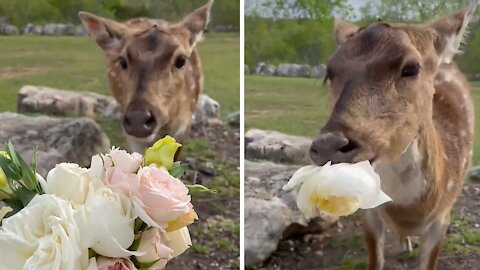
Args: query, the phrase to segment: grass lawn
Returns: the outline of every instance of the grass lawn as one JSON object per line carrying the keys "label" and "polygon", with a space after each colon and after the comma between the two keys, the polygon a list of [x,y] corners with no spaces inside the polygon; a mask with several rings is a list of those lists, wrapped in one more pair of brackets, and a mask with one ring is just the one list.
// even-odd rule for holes
{"label": "grass lawn", "polygon": [[[10,37],[0,36],[0,111],[16,111],[16,94],[22,86],[26,84],[47,86],[59,89],[89,91],[105,94],[109,94],[105,63],[103,52],[92,39],[85,37],[36,37],[24,36]],[[239,38],[238,33],[213,33],[205,35],[204,41],[198,45],[203,64],[205,76],[205,92],[220,103],[222,116],[235,111],[239,110],[240,85]],[[124,145],[123,139],[118,132],[118,123],[113,123],[103,119],[97,119],[115,145],[120,146]]]}
{"label": "grass lawn", "polygon": [[[245,81],[245,120],[246,130],[253,128],[275,130],[291,134],[312,137],[316,135],[327,119],[328,115],[327,108],[327,93],[323,86],[323,80],[296,78],[265,77],[257,76],[246,76]],[[472,82],[472,94],[476,108],[476,131],[477,136],[475,142],[473,164],[478,165],[480,162],[480,121],[480,82]]]}
{"label": "grass lawn", "polygon": [[[90,91],[108,95],[109,91],[106,74],[105,62],[102,50],[98,47],[92,39],[84,37],[31,37],[27,36],[9,37],[2,36],[0,40],[0,111],[16,111],[16,95],[19,89],[25,84],[42,85],[57,88]],[[239,109],[239,38],[237,33],[213,33],[205,35],[205,40],[199,44],[199,49],[205,74],[205,92],[221,104],[223,115]]]}

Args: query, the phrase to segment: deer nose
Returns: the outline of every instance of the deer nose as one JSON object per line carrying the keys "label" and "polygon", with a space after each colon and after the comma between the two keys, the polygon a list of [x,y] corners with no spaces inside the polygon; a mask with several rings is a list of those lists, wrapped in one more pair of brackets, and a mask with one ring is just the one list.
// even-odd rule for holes
{"label": "deer nose", "polygon": [[156,126],[156,120],[153,114],[148,110],[128,110],[124,117],[123,122],[123,126],[126,133],[130,135],[138,138],[142,138],[150,136],[153,132]]}
{"label": "deer nose", "polygon": [[338,163],[351,163],[357,154],[359,147],[354,141],[350,140],[341,133],[328,132],[319,135],[314,139],[310,148],[310,157],[313,162],[317,165],[321,166],[325,165],[330,160],[333,164]]}

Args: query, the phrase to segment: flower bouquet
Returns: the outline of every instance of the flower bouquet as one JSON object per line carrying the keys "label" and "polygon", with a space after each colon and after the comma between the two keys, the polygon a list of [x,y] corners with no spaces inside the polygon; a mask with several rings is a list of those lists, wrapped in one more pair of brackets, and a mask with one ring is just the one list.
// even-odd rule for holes
{"label": "flower bouquet", "polygon": [[113,147],[108,154],[92,156],[91,166],[88,170],[72,163],[61,163],[51,170],[45,179],[35,172],[35,158],[30,167],[19,155],[11,143],[6,144],[6,151],[0,154],[0,199],[4,202],[0,212],[0,270],[33,269],[41,270],[114,269],[163,269],[169,260],[185,252],[192,245],[188,227],[198,217],[192,206],[189,189],[209,190],[202,186],[196,185],[192,186],[184,185],[178,178],[184,174],[186,166],[174,161],[174,156],[180,145],[172,138],[167,136],[148,148],[144,157],[137,153],[131,154]]}

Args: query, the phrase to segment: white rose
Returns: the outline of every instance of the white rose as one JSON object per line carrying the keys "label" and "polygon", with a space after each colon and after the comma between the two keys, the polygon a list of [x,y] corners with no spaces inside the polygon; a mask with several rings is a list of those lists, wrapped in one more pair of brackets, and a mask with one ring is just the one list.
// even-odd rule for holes
{"label": "white rose", "polygon": [[0,253],[2,258],[0,261],[0,269],[25,269],[48,270],[76,270],[85,269],[88,265],[88,249],[81,249],[81,235],[76,222],[78,218],[77,213],[72,207],[70,203],[55,196],[47,194],[35,196],[27,206],[15,215],[3,220],[0,230]]}
{"label": "white rose", "polygon": [[172,232],[168,232],[166,233],[167,243],[168,247],[173,250],[172,257],[176,257],[180,255],[185,252],[188,248],[190,248],[192,244],[188,228],[184,227],[180,229]]}
{"label": "white rose", "polygon": [[87,195],[91,178],[87,169],[79,167],[79,165],[72,163],[60,163],[48,173],[46,183],[40,182],[45,193],[58,195],[61,198],[76,204],[83,204]]}
{"label": "white rose", "polygon": [[133,210],[132,204],[130,199],[124,195],[114,192],[103,184],[100,179],[95,179],[90,182],[88,194],[84,204],[82,213],[84,222],[79,224],[86,247],[92,248],[99,254],[108,257],[127,257],[133,254],[126,249],[134,242],[134,221],[136,217]]}
{"label": "white rose", "polygon": [[282,189],[289,190],[294,188],[300,186],[297,196],[297,205],[302,213],[308,218],[318,216],[323,211],[336,216],[346,216],[352,214],[360,208],[365,209],[376,207],[391,200],[384,192],[380,190],[380,178],[374,171],[368,160],[354,164],[348,164],[344,163],[331,165],[330,162],[321,167],[317,166],[308,166],[301,168],[294,174],[289,182]]}
{"label": "white rose", "polygon": [[168,260],[172,258],[172,254],[174,251],[167,246],[166,243],[165,237],[162,237],[162,234],[158,228],[152,227],[142,232],[139,245],[138,250],[142,255],[136,257],[138,262],[147,264],[156,261],[158,261],[153,265],[148,269],[155,270],[164,269],[168,261]]}

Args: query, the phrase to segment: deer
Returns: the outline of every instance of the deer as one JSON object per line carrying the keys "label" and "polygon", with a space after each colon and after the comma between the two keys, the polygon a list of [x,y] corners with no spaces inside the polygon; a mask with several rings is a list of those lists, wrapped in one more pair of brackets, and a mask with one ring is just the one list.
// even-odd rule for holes
{"label": "deer", "polygon": [[310,160],[317,165],[323,165],[330,161],[334,163],[353,163],[368,160],[381,180],[381,189],[394,200],[377,208],[364,211],[364,238],[368,255],[367,270],[382,270],[385,263],[383,246],[387,227],[394,231],[405,244],[412,237],[418,237],[420,246],[419,265],[422,270],[436,270],[439,255],[450,219],[450,212],[460,194],[471,161],[474,126],[474,109],[468,82],[453,60],[463,42],[469,22],[475,12],[475,4],[450,15],[437,18],[423,24],[375,22],[362,27],[340,20],[335,21],[334,32],[337,48],[328,61],[325,81],[329,86],[330,116],[318,135],[314,138],[309,150]]}
{"label": "deer", "polygon": [[121,126],[131,151],[142,153],[158,139],[168,135],[173,137],[182,144],[188,137],[192,121],[192,116],[196,109],[199,96],[203,89],[203,83],[204,79],[200,57],[196,48],[208,23],[213,0],[210,0],[207,4],[199,8],[178,22],[169,22],[161,19],[135,18],[122,23],[111,19],[101,17],[85,12],[80,12],[79,17],[88,32],[105,54],[107,66],[107,74],[111,93],[118,104],[121,114]]}

